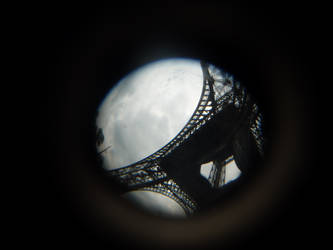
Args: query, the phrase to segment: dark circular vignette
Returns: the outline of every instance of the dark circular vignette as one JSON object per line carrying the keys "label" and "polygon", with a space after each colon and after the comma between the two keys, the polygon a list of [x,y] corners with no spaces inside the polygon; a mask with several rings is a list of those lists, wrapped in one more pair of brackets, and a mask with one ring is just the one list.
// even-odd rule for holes
{"label": "dark circular vignette", "polygon": [[[247,247],[251,246],[263,248],[272,241],[301,240],[296,235],[290,236],[289,220],[296,229],[310,210],[300,210],[306,204],[304,197],[307,187],[314,156],[311,145],[314,140],[312,132],[313,107],[307,102],[310,74],[303,57],[299,53],[303,50],[290,39],[290,35],[297,36],[287,29],[287,23],[279,23],[268,14],[271,9],[237,7],[225,4],[207,4],[201,3],[159,8],[98,8],[89,15],[68,13],[71,26],[64,32],[57,30],[63,37],[54,42],[58,61],[49,63],[49,71],[56,77],[49,83],[56,91],[50,105],[59,121],[53,128],[58,131],[51,140],[56,146],[53,156],[53,163],[48,170],[52,180],[49,184],[52,191],[49,198],[56,219],[51,220],[52,232],[63,231],[60,237],[64,244],[108,248],[118,246],[134,248],[154,247],[169,248]],[[243,183],[235,196],[229,198],[227,204],[216,207],[209,212],[187,220],[176,220],[153,217],[138,211],[117,196],[117,187],[103,178],[102,173],[96,167],[94,129],[97,106],[107,91],[125,75],[141,65],[159,59],[169,57],[185,57],[205,60],[233,74],[255,97],[269,127],[269,143],[268,155],[263,167],[258,170],[249,181]],[[59,23],[55,22],[54,26],[58,27]]]}

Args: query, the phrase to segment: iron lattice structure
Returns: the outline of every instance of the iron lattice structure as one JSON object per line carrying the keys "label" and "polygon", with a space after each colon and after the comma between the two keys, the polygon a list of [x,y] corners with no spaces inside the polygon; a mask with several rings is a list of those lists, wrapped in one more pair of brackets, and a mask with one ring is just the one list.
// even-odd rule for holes
{"label": "iron lattice structure", "polygon": [[[198,131],[204,127],[207,122],[214,118],[218,113],[222,112],[227,105],[232,105],[239,110],[243,109],[247,109],[251,115],[248,120],[248,125],[252,134],[255,139],[259,152],[263,153],[263,137],[261,127],[262,117],[258,110],[257,105],[250,101],[246,91],[238,82],[234,82],[232,78],[225,75],[222,79],[217,79],[214,75],[214,67],[202,61],[201,63],[203,74],[203,86],[200,98],[197,106],[192,116],[184,127],[172,140],[159,150],[145,158],[137,162],[127,166],[109,171],[109,175],[128,188],[128,191],[137,190],[143,190],[156,192],[166,196],[176,201],[184,210],[186,214],[191,214],[198,209],[198,205],[194,199],[189,195],[177,184],[177,180],[169,177],[167,171],[160,166],[161,161]],[[225,167],[233,158],[229,158],[222,161],[214,161],[209,177],[209,181],[214,189],[221,186],[225,183]]]}
{"label": "iron lattice structure", "polygon": [[217,188],[221,187],[225,184],[226,178],[226,168],[227,164],[231,162],[233,159],[233,157],[228,157],[227,159],[223,160],[218,160],[214,161],[209,175],[208,180],[211,185],[213,188]]}

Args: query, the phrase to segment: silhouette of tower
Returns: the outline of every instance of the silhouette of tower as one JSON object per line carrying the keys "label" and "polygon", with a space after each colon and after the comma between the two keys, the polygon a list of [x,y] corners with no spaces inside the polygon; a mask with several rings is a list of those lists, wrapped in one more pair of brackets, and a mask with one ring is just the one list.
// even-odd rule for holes
{"label": "silhouette of tower", "polygon": [[[168,143],[156,152],[137,162],[121,168],[108,171],[109,175],[122,185],[126,191],[141,190],[156,192],[175,200],[184,210],[186,214],[191,214],[210,203],[219,196],[219,188],[225,184],[226,165],[234,159],[241,172],[249,170],[253,161],[262,157],[264,140],[262,129],[262,116],[259,112],[258,108],[244,87],[227,75],[218,78],[214,77],[215,68],[202,61],[201,66],[203,74],[203,87],[199,102],[191,118],[180,132]],[[206,162],[213,162],[208,181],[200,175],[200,166]]]}

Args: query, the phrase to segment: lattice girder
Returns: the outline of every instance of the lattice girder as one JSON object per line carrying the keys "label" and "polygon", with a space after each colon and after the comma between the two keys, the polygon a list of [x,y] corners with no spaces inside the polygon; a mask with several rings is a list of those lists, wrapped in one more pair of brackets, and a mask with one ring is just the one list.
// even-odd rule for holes
{"label": "lattice girder", "polygon": [[210,171],[208,179],[209,182],[213,188],[218,188],[222,187],[225,183],[226,175],[226,165],[232,161],[233,159],[233,157],[231,156],[226,159],[221,161],[222,160],[215,160]]}
{"label": "lattice girder", "polygon": [[[244,88],[241,88],[238,82],[234,83],[232,89],[220,97],[219,99],[215,100],[214,87],[213,88],[214,80],[209,74],[207,69],[208,65],[202,63],[203,75],[204,75],[202,92],[197,106],[190,119],[181,131],[167,144],[156,152],[137,162],[127,166],[109,171],[109,174],[117,179],[121,183],[126,184],[130,190],[143,190],[157,192],[173,199],[189,214],[198,209],[197,205],[193,199],[180,188],[176,182],[178,180],[172,180],[168,177],[167,172],[161,168],[159,164],[163,158],[169,155],[192,135],[201,128],[218,113],[223,112],[224,107],[231,104],[240,111],[247,106],[248,97]],[[259,116],[252,119],[251,125],[255,124],[252,129],[253,134],[257,139],[260,148],[261,137],[257,127]],[[213,179],[222,174],[217,171],[223,171],[221,167],[220,169],[215,169],[215,176],[210,177]]]}
{"label": "lattice girder", "polygon": [[172,199],[178,203],[183,209],[187,215],[193,214],[194,212],[198,210],[198,206],[196,202],[187,194],[179,187],[175,181],[171,179],[167,179],[160,183],[142,188],[141,190],[148,191],[156,192],[168,197]]}

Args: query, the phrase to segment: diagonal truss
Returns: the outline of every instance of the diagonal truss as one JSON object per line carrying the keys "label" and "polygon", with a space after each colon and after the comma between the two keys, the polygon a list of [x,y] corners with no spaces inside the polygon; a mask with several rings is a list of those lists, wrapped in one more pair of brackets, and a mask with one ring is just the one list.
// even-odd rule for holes
{"label": "diagonal truss", "polygon": [[[231,90],[219,96],[214,85],[218,81],[211,76],[208,68],[208,64],[201,62],[203,73],[203,86],[201,95],[197,106],[192,116],[182,130],[167,144],[156,152],[137,162],[127,166],[109,171],[109,175],[114,177],[121,183],[126,185],[129,190],[143,190],[157,192],[174,200],[182,207],[187,214],[193,213],[198,207],[195,201],[179,187],[175,181],[169,178],[167,174],[160,165],[161,160],[172,152],[183,143],[192,135],[201,128],[218,113],[222,111],[225,106],[229,104],[233,104],[240,109],[244,106],[247,100],[247,95],[244,88],[241,88],[239,83],[234,83]],[[258,149],[262,143],[261,135],[257,125],[260,124],[261,118],[257,115],[253,121],[254,125],[250,128],[258,142]],[[210,181],[216,186],[220,185],[218,180],[225,169],[223,165],[217,168],[215,167]],[[223,164],[226,165],[225,161]]]}
{"label": "diagonal truss", "polygon": [[214,161],[209,175],[208,180],[212,187],[215,188],[219,188],[225,184],[226,172],[226,165],[232,161],[233,160],[233,156],[231,156],[224,160],[218,160]]}
{"label": "diagonal truss", "polygon": [[253,115],[251,120],[250,121],[249,127],[252,134],[255,139],[256,144],[258,151],[259,152],[262,157],[264,153],[264,141],[263,128],[262,130],[263,124],[263,118],[261,113],[259,112],[258,107],[256,104],[254,104],[252,110]]}

